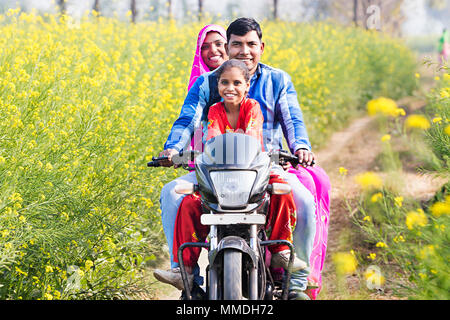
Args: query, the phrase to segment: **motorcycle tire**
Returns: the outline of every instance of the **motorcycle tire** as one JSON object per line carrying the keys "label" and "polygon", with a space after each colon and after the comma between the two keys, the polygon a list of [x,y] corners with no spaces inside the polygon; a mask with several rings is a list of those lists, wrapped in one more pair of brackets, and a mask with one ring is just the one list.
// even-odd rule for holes
{"label": "motorcycle tire", "polygon": [[224,267],[223,272],[223,294],[224,300],[242,300],[242,252],[235,250],[226,250],[223,257],[224,261],[223,262]]}

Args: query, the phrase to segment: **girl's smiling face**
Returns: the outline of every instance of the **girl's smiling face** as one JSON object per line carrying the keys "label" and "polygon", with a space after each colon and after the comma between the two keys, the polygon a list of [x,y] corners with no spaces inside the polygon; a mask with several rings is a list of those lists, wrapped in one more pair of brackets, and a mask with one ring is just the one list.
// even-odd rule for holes
{"label": "girl's smiling face", "polygon": [[224,103],[228,106],[236,106],[240,104],[247,94],[251,83],[246,81],[244,76],[243,71],[236,67],[231,67],[224,70],[220,77],[218,81],[218,89],[220,96],[224,99]]}
{"label": "girl's smiling face", "polygon": [[224,61],[228,59],[228,55],[226,54],[225,45],[225,41],[219,33],[212,31],[207,34],[203,43],[201,47],[201,57],[204,62],[209,68],[211,70],[218,68]]}

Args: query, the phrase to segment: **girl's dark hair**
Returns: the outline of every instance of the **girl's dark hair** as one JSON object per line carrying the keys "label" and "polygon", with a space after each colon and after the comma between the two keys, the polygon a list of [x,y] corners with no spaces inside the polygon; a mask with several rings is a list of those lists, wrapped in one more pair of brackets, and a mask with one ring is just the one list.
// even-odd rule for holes
{"label": "girl's dark hair", "polygon": [[258,36],[261,41],[262,37],[262,32],[260,26],[256,20],[252,18],[238,18],[229,25],[226,32],[227,38],[229,42],[230,39],[232,34],[239,36],[243,36],[249,32],[252,31],[256,31]]}
{"label": "girl's dark hair", "polygon": [[246,82],[249,82],[250,78],[250,74],[248,69],[245,63],[239,60],[235,59],[231,59],[229,60],[224,62],[215,72],[217,76],[217,79],[220,79],[221,75],[227,70],[231,69],[232,68],[237,68],[241,70],[243,75]]}

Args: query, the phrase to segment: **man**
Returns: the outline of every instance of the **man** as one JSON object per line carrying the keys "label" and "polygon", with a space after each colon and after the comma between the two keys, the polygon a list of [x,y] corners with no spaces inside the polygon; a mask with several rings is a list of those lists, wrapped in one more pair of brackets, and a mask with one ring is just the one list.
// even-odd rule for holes
{"label": "man", "polygon": [[[303,121],[302,113],[298,103],[296,92],[290,78],[285,72],[260,63],[265,45],[262,41],[262,33],[259,25],[254,19],[240,18],[230,24],[227,30],[227,42],[226,49],[230,59],[237,59],[243,61],[247,66],[251,75],[250,89],[248,96],[258,101],[264,116],[263,137],[265,150],[282,149],[283,133],[292,153],[298,156],[300,161],[310,165],[314,159],[307,133]],[[209,106],[221,100],[217,88],[217,78],[213,70],[199,77],[188,93],[181,110],[180,115],[174,124],[160,156],[168,156],[169,160],[164,165],[168,166],[172,165],[171,157],[187,146],[195,129],[199,127],[206,118]],[[297,225],[294,231],[294,245],[297,256],[308,264],[315,236],[315,205],[313,196],[299,181],[295,175],[285,172],[283,178],[291,185],[297,210]],[[176,215],[182,196],[175,193],[174,189],[177,184],[188,182],[196,183],[195,173],[190,173],[171,182],[164,186],[161,192],[161,199],[162,221],[169,247],[172,271],[164,272],[159,270],[155,271],[155,276],[164,282],[169,277],[176,277],[178,282],[181,278],[177,266],[173,261],[173,233]],[[301,299],[307,299],[305,292],[309,268],[292,273],[290,285],[291,297]],[[194,282],[200,283],[198,276]]]}

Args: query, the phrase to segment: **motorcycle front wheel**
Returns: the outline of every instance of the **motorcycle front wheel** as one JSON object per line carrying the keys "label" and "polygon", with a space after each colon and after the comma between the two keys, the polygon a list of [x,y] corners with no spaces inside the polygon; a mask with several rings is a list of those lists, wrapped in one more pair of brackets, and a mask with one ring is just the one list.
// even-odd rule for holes
{"label": "motorcycle front wheel", "polygon": [[223,279],[223,294],[224,300],[242,300],[242,252],[235,250],[225,250],[223,257],[224,261],[223,262],[224,267],[223,272],[224,272]]}

